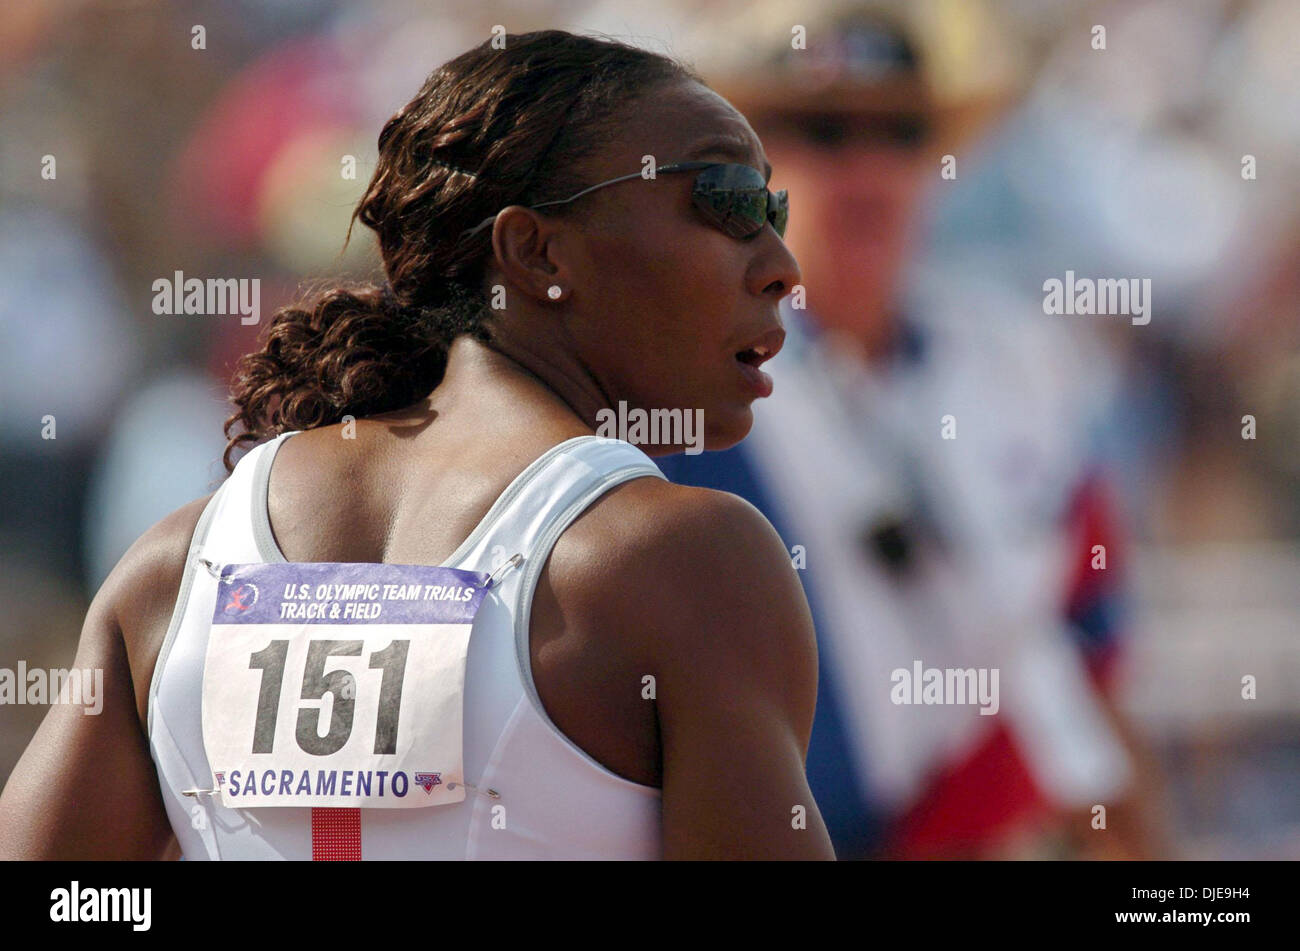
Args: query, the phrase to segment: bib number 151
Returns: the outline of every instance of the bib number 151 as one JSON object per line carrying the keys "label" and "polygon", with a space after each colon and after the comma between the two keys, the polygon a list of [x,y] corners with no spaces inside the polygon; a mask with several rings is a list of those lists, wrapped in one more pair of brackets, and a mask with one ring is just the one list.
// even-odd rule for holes
{"label": "bib number 151", "polygon": [[[326,660],[333,656],[361,656],[364,644],[362,640],[309,640],[301,692],[301,700],[323,700],[326,693],[332,694],[333,700],[327,733],[320,734],[321,708],[304,706],[297,708],[296,743],[306,753],[319,756],[334,754],[347,743],[353,731],[356,689],[356,678],[347,670],[325,671]],[[373,750],[375,754],[396,754],[401,697],[410,640],[393,640],[388,646],[369,655],[368,668],[382,670]],[[273,749],[289,643],[288,639],[273,639],[265,648],[251,654],[248,668],[262,671],[252,749],[253,753],[272,753]]]}

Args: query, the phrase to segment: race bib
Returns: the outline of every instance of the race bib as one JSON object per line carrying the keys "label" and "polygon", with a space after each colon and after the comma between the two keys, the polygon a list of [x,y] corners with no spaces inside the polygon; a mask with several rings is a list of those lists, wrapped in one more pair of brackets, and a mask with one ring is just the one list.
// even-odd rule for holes
{"label": "race bib", "polygon": [[472,623],[485,591],[487,575],[433,566],[335,563],[230,564],[222,568],[204,667],[201,710],[203,740],[219,801],[228,808],[293,807],[411,808],[463,802],[463,697],[467,652]]}

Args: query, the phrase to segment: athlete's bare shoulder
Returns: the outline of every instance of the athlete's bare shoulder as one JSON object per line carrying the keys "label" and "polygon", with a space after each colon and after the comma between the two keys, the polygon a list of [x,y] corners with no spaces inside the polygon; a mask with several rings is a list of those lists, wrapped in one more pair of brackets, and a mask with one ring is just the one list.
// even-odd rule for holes
{"label": "athlete's bare shoulder", "polygon": [[766,518],[748,502],[730,493],[677,485],[656,479],[637,479],[612,490],[578,519],[557,543],[547,574],[553,600],[585,635],[578,642],[602,643],[611,659],[613,675],[654,704],[661,744],[665,857],[834,857],[804,776],[804,765],[816,701],[817,651],[809,608],[786,547]]}
{"label": "athlete's bare shoulder", "polygon": [[556,546],[550,571],[552,583],[565,586],[565,592],[613,620],[619,614],[625,629],[629,618],[642,618],[643,649],[667,664],[697,651],[701,632],[727,630],[733,640],[748,641],[754,629],[732,621],[758,612],[784,621],[780,635],[787,648],[816,658],[811,617],[788,551],[769,521],[749,502],[731,493],[646,478],[625,483],[591,506],[562,537]]}

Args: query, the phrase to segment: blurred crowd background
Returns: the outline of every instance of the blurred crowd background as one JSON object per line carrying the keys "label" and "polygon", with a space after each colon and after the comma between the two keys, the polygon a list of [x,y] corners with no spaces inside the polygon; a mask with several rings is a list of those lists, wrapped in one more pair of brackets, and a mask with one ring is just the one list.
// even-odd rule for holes
{"label": "blurred crowd background", "polygon": [[[936,282],[977,283],[1015,301],[999,319],[1068,324],[1056,366],[1092,394],[1096,449],[1113,473],[1130,550],[1134,605],[1120,700],[1157,760],[1164,778],[1165,856],[1188,858],[1300,858],[1300,218],[1300,9],[1292,0],[1130,0],[1116,3],[1016,0],[978,5],[954,0],[924,5],[942,29],[953,66],[935,87],[938,96],[986,93],[992,107],[959,151],[958,177],[933,189],[914,266]],[[700,24],[726,32],[719,3],[553,2],[455,4],[412,0],[217,0],[181,3],[164,0],[17,0],[0,8],[0,494],[0,667],[69,665],[89,598],[132,541],[162,516],[220,484],[225,385],[234,361],[262,331],[235,316],[155,315],[153,281],[174,276],[259,278],[263,321],[311,278],[372,274],[378,259],[364,228],[341,250],[348,219],[373,167],[379,128],[438,64],[487,38],[496,23],[513,33],[548,27],[603,31],[711,67]],[[1065,274],[1151,277],[1154,311],[1148,326],[1117,318],[1046,317],[1041,309],[1043,279]],[[0,783],[39,724],[42,708],[0,707]],[[1242,675],[1258,677],[1258,699],[1241,702]],[[1107,50],[1092,49],[1092,25],[1107,26]],[[1242,439],[1244,415],[1256,418],[1257,439]],[[345,155],[356,157],[356,178],[341,174]]]}

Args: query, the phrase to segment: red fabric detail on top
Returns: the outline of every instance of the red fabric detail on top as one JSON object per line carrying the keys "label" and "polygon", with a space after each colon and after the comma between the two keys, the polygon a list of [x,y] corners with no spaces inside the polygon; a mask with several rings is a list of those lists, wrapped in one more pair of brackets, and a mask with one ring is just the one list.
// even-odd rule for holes
{"label": "red fabric detail on top", "polygon": [[361,841],[360,808],[311,808],[312,861],[361,861]]}

